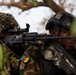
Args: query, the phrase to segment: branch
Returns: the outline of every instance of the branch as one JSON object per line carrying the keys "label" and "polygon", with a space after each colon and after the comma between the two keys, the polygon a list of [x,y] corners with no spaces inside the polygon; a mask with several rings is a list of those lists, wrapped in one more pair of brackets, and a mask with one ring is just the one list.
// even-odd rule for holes
{"label": "branch", "polygon": [[8,3],[0,2],[1,7],[3,5],[8,6],[11,7],[9,6],[14,6],[19,8],[23,10],[21,11],[29,10],[31,8],[41,6],[45,6],[51,8],[54,12],[58,13],[56,12],[66,11],[58,5],[52,0],[44,0],[44,2],[38,2],[38,5],[36,6],[33,5],[32,2],[26,2],[26,4],[24,6],[22,2],[12,2]]}
{"label": "branch", "polygon": [[2,5],[9,6],[14,6],[19,8],[23,10],[21,11],[29,10],[31,8],[41,6],[46,6],[45,3],[41,2],[38,2],[38,5],[36,6],[33,5],[32,2],[27,2],[26,5],[22,5],[24,4],[21,2],[14,2],[6,3],[0,2],[1,7]]}
{"label": "branch", "polygon": [[47,3],[45,4],[53,10],[53,11],[57,13],[58,12],[65,12],[65,10],[54,2],[53,0],[42,0],[45,2],[43,3]]}

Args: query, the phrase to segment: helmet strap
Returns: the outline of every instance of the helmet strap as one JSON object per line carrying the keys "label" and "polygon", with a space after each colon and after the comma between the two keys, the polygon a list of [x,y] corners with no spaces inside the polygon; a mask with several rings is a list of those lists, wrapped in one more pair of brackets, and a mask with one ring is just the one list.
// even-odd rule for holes
{"label": "helmet strap", "polygon": [[60,35],[61,27],[59,27],[59,29],[57,33],[58,33],[58,37]]}

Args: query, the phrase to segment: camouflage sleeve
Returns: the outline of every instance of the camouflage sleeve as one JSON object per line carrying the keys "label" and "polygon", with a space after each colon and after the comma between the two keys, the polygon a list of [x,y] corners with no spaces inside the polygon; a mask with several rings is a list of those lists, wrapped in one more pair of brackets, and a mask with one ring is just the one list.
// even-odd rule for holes
{"label": "camouflage sleeve", "polygon": [[1,44],[2,49],[3,53],[3,61],[2,59],[3,64],[1,65],[3,65],[1,70],[2,74],[3,75],[15,75],[16,72],[18,75],[19,75],[19,72],[17,71],[18,69],[19,59],[17,59],[16,55],[11,52],[4,44]]}
{"label": "camouflage sleeve", "polygon": [[[28,57],[29,57],[30,61],[24,65],[26,65],[26,67],[20,72],[23,72],[23,75],[40,75],[40,70],[38,60],[39,51],[38,47],[30,45],[26,50],[26,52],[25,52]],[[23,61],[22,64],[24,64]]]}
{"label": "camouflage sleeve", "polygon": [[38,60],[39,56],[41,52],[41,48],[39,46],[31,45],[27,48],[26,52],[30,58],[32,58],[34,60]]}

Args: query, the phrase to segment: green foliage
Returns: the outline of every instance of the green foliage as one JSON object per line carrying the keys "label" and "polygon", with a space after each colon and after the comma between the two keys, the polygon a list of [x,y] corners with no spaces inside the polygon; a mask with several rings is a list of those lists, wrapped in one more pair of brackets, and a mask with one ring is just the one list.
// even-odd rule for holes
{"label": "green foliage", "polygon": [[26,2],[32,2],[33,7],[34,6],[38,6],[38,4],[37,0],[21,0],[25,6]]}
{"label": "green foliage", "polygon": [[75,19],[72,24],[71,27],[71,32],[70,30],[71,34],[71,35],[76,36],[76,19]]}
{"label": "green foliage", "polygon": [[32,0],[33,7],[34,6],[38,6],[38,4],[37,0]]}

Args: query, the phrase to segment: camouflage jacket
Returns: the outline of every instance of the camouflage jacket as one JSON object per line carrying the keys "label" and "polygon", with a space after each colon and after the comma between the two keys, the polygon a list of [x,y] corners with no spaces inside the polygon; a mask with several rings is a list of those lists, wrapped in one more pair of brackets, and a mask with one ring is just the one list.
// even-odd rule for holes
{"label": "camouflage jacket", "polygon": [[[1,54],[0,58],[1,56],[0,60],[0,64],[1,62],[0,67],[0,75],[14,75],[18,74],[19,75],[18,68],[19,60],[13,52],[6,46],[5,45],[5,44],[1,42],[0,45],[0,50]],[[1,65],[2,65],[2,66],[1,67]]]}
{"label": "camouflage jacket", "polygon": [[40,75],[40,69],[38,61],[40,58],[42,46],[31,45],[29,46],[28,47],[25,52],[24,54],[27,56],[28,56],[29,60],[26,62],[22,61],[24,62],[21,62],[22,64],[25,63],[25,67],[23,69],[22,67],[21,74],[22,75],[23,72],[23,75]]}
{"label": "camouflage jacket", "polygon": [[[5,29],[9,29],[9,27],[12,27],[16,29],[19,28],[19,25],[15,19],[12,15],[8,13],[4,13],[0,12],[0,40],[1,40],[0,43],[0,54],[1,52],[0,56],[1,54],[0,58],[1,56],[0,61],[0,65],[2,65],[0,69],[0,75],[20,75],[17,73],[19,73],[17,69],[18,68],[19,60],[15,53],[11,50],[2,42],[1,41],[3,41],[6,33],[5,34],[1,31],[7,30]],[[8,37],[8,32],[7,35]],[[2,35],[2,39],[1,37]]]}

